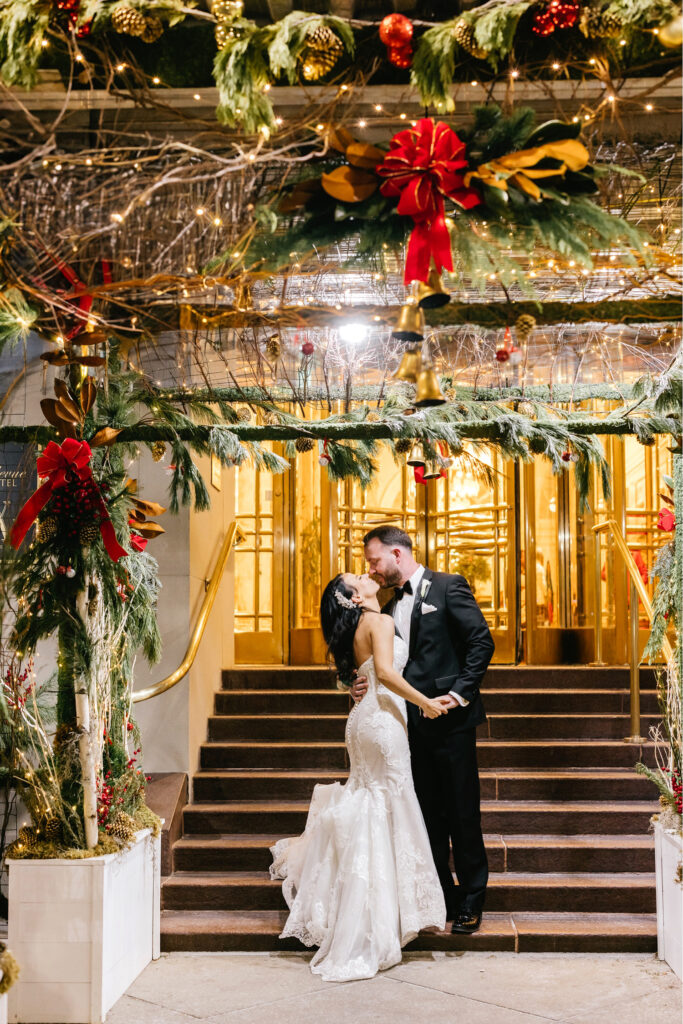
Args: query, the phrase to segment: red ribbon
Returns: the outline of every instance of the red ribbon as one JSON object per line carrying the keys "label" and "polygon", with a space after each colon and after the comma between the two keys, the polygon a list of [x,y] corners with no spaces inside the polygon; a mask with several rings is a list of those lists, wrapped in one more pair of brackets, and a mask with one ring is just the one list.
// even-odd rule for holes
{"label": "red ribbon", "polygon": [[445,218],[444,196],[450,199],[466,210],[482,203],[477,190],[464,187],[464,177],[458,172],[468,165],[465,156],[465,145],[448,125],[425,118],[417,122],[415,127],[401,131],[391,140],[389,153],[382,164],[377,167],[377,173],[387,178],[380,190],[384,196],[399,196],[398,214],[412,217],[415,224],[408,243],[404,281],[407,285],[413,280],[427,281],[431,262],[435,264],[437,272],[454,269],[449,234]]}
{"label": "red ribbon", "polygon": [[[76,481],[91,481],[96,486],[89,463],[93,453],[87,442],[67,437],[61,446],[51,440],[37,462],[38,477],[46,479],[39,489],[31,496],[20,511],[10,531],[10,541],[15,550],[19,547],[31,526],[57,489]],[[102,517],[100,524],[100,533],[108,554],[115,561],[129,553],[119,544],[104,501],[100,495],[100,510]]]}

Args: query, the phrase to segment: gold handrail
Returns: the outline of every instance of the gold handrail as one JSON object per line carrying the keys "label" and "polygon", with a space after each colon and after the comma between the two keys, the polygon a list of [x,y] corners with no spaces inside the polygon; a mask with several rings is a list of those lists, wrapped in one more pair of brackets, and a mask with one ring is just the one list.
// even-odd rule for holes
{"label": "gold handrail", "polygon": [[[595,609],[596,663],[602,665],[602,619],[600,561],[600,545],[599,534],[609,531],[612,535],[616,546],[623,559],[630,577],[631,587],[630,618],[630,713],[631,735],[626,738],[626,742],[644,742],[644,738],[640,735],[640,690],[638,646],[639,631],[637,598],[639,598],[649,622],[652,623],[654,616],[649,596],[637,565],[618,523],[613,519],[609,519],[593,527],[596,543],[596,605]],[[668,640],[665,636],[662,643],[662,653],[667,663],[673,659],[673,651]]]}
{"label": "gold handrail", "polygon": [[206,627],[220,584],[227,560],[234,545],[245,539],[244,530],[234,521],[227,530],[211,576],[206,585],[206,592],[184,657],[178,668],[168,676],[149,687],[132,693],[132,701],[136,703],[157,696],[177,684],[189,671],[194,661]]}

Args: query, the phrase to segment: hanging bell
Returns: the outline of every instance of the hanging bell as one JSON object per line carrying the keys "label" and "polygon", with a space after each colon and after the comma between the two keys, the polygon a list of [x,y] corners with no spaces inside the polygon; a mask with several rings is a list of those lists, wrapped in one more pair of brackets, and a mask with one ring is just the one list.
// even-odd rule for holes
{"label": "hanging bell", "polygon": [[397,340],[408,342],[417,342],[423,340],[425,329],[425,320],[423,311],[414,300],[406,303],[402,306],[396,326],[392,332],[392,337]]}
{"label": "hanging bell", "polygon": [[427,282],[418,281],[417,292],[416,291],[419,308],[428,309],[437,308],[445,305],[450,302],[450,293],[445,289],[441,275],[437,272],[436,268],[432,268],[429,273]]}
{"label": "hanging bell", "polygon": [[428,407],[446,403],[446,398],[441,389],[439,381],[434,368],[430,366],[422,369],[417,378],[417,389],[414,404],[418,407]]}
{"label": "hanging bell", "polygon": [[414,467],[419,466],[425,466],[426,462],[422,445],[416,442],[413,446],[407,460],[407,464]]}
{"label": "hanging bell", "polygon": [[429,459],[424,463],[423,480],[433,479],[437,479],[442,476],[443,468],[438,460],[434,459]]}
{"label": "hanging bell", "polygon": [[399,367],[394,376],[395,379],[414,383],[416,382],[422,366],[420,351],[416,348],[409,348],[404,353]]}

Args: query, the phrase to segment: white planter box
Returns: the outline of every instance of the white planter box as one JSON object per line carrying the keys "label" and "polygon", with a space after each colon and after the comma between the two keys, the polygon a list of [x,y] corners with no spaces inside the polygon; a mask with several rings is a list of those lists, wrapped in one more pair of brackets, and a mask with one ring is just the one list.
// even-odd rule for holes
{"label": "white planter box", "polygon": [[160,841],[147,829],[139,832],[133,845],[120,853],[94,858],[9,861],[9,921],[8,944],[22,967],[19,979],[9,992],[9,1021],[32,1024],[102,1024],[108,1011],[150,961],[159,957],[160,904]]}
{"label": "white planter box", "polygon": [[679,978],[683,978],[683,887],[676,879],[683,856],[683,840],[677,833],[664,830],[657,821],[655,827],[656,902],[657,906],[658,958],[666,961]]}

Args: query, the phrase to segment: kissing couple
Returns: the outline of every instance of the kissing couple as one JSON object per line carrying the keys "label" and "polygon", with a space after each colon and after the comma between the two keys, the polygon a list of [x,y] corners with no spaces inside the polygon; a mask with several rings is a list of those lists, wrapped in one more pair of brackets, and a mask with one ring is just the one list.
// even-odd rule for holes
{"label": "kissing couple", "polygon": [[[320,604],[323,634],[342,681],[350,683],[355,704],[348,717],[345,739],[350,765],[347,784],[315,785],[305,830],[299,837],[281,840],[272,847],[271,877],[283,879],[283,892],[290,912],[280,937],[295,937],[307,946],[317,946],[310,968],[325,981],[365,980],[401,961],[401,949],[422,930],[444,930],[448,919],[453,933],[470,934],[479,929],[488,877],[487,859],[482,835],[475,730],[485,719],[479,688],[495,648],[490,631],[464,577],[431,571],[414,560],[410,535],[395,527],[381,525],[364,536],[364,551],[370,574],[339,573],[326,587]],[[394,597],[381,609],[377,596],[380,587],[394,587]],[[457,881],[456,886],[448,861],[451,848]]]}

